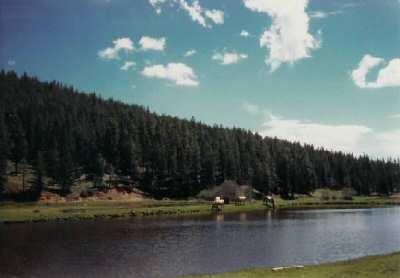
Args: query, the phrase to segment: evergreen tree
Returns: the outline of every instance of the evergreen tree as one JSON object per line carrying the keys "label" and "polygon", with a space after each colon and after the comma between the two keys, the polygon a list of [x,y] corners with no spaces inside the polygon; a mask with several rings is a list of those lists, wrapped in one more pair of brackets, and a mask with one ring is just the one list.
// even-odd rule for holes
{"label": "evergreen tree", "polygon": [[97,153],[94,159],[94,161],[92,171],[93,178],[94,184],[97,187],[103,187],[103,178],[105,171],[105,167],[106,163],[104,159],[100,153]]}
{"label": "evergreen tree", "polygon": [[10,124],[8,128],[10,136],[11,147],[10,154],[11,161],[14,162],[15,168],[15,174],[19,174],[19,167],[18,167],[22,160],[26,157],[27,149],[27,142],[25,137],[25,133],[20,118],[15,114],[10,114],[8,120]]}
{"label": "evergreen tree", "polygon": [[60,186],[62,195],[66,195],[70,193],[71,192],[71,188],[74,182],[75,176],[75,170],[71,155],[69,152],[66,152],[61,154],[58,166],[56,177],[56,183]]}
{"label": "evergreen tree", "polygon": [[33,198],[38,199],[40,196],[44,188],[45,184],[44,178],[46,174],[45,169],[44,156],[42,151],[38,151],[35,160],[34,159],[32,170],[33,168],[33,178],[31,182],[31,191],[33,195]]}
{"label": "evergreen tree", "polygon": [[7,132],[6,127],[4,121],[4,116],[3,111],[0,106],[0,199],[2,199],[4,191],[4,187],[6,183],[7,179],[6,171],[7,169],[7,163],[8,147]]}
{"label": "evergreen tree", "polygon": [[217,185],[228,179],[234,180],[241,184],[249,184],[266,193],[272,191],[288,198],[297,193],[307,193],[319,187],[341,188],[350,186],[360,194],[378,193],[387,194],[400,189],[400,165],[398,159],[372,159],[367,156],[356,157],[350,154],[326,151],[322,148],[266,137],[238,128],[231,129],[220,126],[208,126],[193,119],[184,120],[151,112],[148,108],[135,105],[127,105],[111,99],[105,101],[94,94],[84,94],[57,82],[41,82],[26,75],[19,76],[14,72],[0,71],[0,175],[3,186],[7,161],[14,162],[16,174],[20,172],[22,161],[27,160],[26,167],[32,164],[36,182],[44,179],[60,186],[63,194],[68,194],[76,178],[82,174],[92,178],[97,185],[101,185],[104,173],[109,174],[111,187],[123,178],[130,178],[130,184],[138,184],[143,191],[162,197],[174,197],[185,198],[197,194],[200,190]]}
{"label": "evergreen tree", "polygon": [[71,188],[73,184],[76,177],[77,171],[77,167],[75,167],[73,157],[73,141],[71,133],[66,130],[62,130],[61,133],[60,147],[59,156],[55,179],[57,184],[60,186],[62,195],[66,195],[71,192]]}

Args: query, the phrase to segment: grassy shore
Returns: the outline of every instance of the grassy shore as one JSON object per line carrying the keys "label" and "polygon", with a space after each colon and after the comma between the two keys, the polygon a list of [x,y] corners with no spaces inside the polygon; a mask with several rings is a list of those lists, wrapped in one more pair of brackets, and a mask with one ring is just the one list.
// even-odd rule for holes
{"label": "grassy shore", "polygon": [[[128,217],[138,217],[161,216],[201,214],[208,214],[212,213],[210,203],[202,201],[166,201],[145,200],[136,202],[120,201],[88,201],[56,203],[4,203],[0,205],[0,223],[34,222],[49,221],[79,220],[105,218]],[[361,208],[376,207],[394,205],[400,205],[400,199],[380,197],[356,197],[350,201],[321,201],[317,198],[308,197],[304,197],[291,201],[277,199],[277,209],[305,209],[328,208]],[[241,206],[236,206],[233,204],[225,205],[223,212],[226,213],[255,211],[265,210],[266,208],[261,201],[254,201]]]}
{"label": "grassy shore", "polygon": [[252,269],[217,275],[193,276],[189,278],[296,278],[300,277],[315,278],[362,278],[366,277],[377,278],[396,278],[400,277],[400,253],[395,253],[388,255],[376,256],[372,256],[341,262],[317,265],[312,265],[301,268],[292,268],[275,271],[270,268],[266,268]]}

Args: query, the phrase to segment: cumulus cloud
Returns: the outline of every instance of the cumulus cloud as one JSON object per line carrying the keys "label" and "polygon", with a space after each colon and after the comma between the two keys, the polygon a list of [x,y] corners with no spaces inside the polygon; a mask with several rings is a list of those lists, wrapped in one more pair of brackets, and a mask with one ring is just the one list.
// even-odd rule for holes
{"label": "cumulus cloud", "polygon": [[248,59],[248,55],[246,54],[234,52],[223,52],[221,53],[217,52],[212,56],[212,60],[220,61],[218,62],[222,65],[225,65],[234,64],[239,62],[244,59]]}
{"label": "cumulus cloud", "polygon": [[[393,59],[386,64],[385,60],[382,58],[371,56],[373,55],[366,54],[359,63],[358,67],[351,72],[351,77],[354,82],[358,87],[363,88],[373,88],[396,87],[400,86],[400,58]],[[381,65],[386,65],[386,66],[380,69],[377,76],[377,80],[368,82],[366,79],[368,73],[373,69]]]}
{"label": "cumulus cloud", "polygon": [[135,66],[135,62],[131,61],[126,61],[121,67],[120,69],[126,71],[130,70],[129,69],[134,67]]}
{"label": "cumulus cloud", "polygon": [[198,52],[194,49],[190,49],[192,50],[189,50],[184,53],[184,57],[189,57],[194,55]]}
{"label": "cumulus cloud", "polygon": [[141,47],[141,49],[147,51],[145,50],[163,51],[165,47],[166,40],[165,37],[158,38],[154,38],[146,36],[144,36],[140,39],[139,43]]}
{"label": "cumulus cloud", "polygon": [[362,59],[359,64],[357,69],[353,70],[351,75],[353,80],[356,85],[363,88],[367,86],[366,80],[366,76],[371,69],[375,67],[384,62],[385,61],[381,58],[374,57],[368,54],[362,58]]}
{"label": "cumulus cloud", "polygon": [[243,30],[240,32],[240,36],[245,37],[251,36],[250,35],[250,33],[248,32],[249,31]]}
{"label": "cumulus cloud", "polygon": [[177,85],[182,86],[198,86],[199,84],[196,74],[192,68],[182,63],[170,63],[166,65],[159,64],[145,67],[142,72],[142,75],[151,78],[155,78],[168,80],[173,82]]}
{"label": "cumulus cloud", "polygon": [[114,46],[113,47],[109,47],[98,52],[98,56],[103,59],[108,60],[119,59],[119,53],[122,51],[126,52],[130,52],[134,50],[134,45],[131,39],[129,38],[119,38],[113,41]]}
{"label": "cumulus cloud", "polygon": [[162,12],[161,7],[164,4],[168,3],[172,6],[177,5],[181,9],[188,13],[192,20],[192,21],[196,22],[202,26],[206,28],[211,28],[212,24],[224,24],[224,12],[221,10],[213,9],[209,9],[203,8],[197,0],[190,3],[185,0],[149,0],[150,5],[154,8],[157,14],[159,14]]}
{"label": "cumulus cloud", "polygon": [[260,38],[260,47],[267,48],[269,55],[267,55],[265,62],[274,71],[285,63],[292,64],[297,61],[306,58],[311,57],[311,51],[320,48],[320,41],[313,36],[309,31],[309,17],[306,11],[309,0],[243,0],[246,7],[252,11],[266,14],[271,17],[272,21],[271,27],[262,34]]}

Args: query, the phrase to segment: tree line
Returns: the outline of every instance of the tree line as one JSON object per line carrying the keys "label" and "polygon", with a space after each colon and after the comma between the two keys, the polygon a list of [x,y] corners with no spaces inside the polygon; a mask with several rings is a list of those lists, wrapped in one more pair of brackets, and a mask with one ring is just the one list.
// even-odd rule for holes
{"label": "tree line", "polygon": [[[203,189],[219,184],[228,179],[236,181],[240,184],[249,184],[262,192],[273,192],[289,198],[298,193],[306,194],[319,187],[339,188],[351,187],[361,194],[379,193],[387,194],[400,188],[400,159],[372,159],[367,156],[357,156],[340,152],[333,152],[312,146],[262,136],[240,128],[226,128],[218,125],[210,126],[197,121],[193,118],[189,120],[154,113],[142,106],[125,104],[111,99],[102,99],[94,93],[83,93],[57,82],[41,82],[36,78],[10,72],[0,71],[0,192],[3,193],[8,176],[19,174],[21,165],[30,165],[34,174],[28,194],[35,199],[49,182],[59,186],[61,194],[68,194],[76,179],[83,175],[97,186],[102,186],[104,175],[122,177],[134,186],[156,197],[186,198],[195,195]],[[13,164],[13,171],[7,170],[7,164]]]}

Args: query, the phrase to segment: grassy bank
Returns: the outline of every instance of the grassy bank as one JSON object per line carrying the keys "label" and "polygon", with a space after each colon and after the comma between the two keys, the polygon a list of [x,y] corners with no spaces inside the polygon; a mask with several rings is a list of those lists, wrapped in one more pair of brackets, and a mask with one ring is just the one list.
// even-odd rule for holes
{"label": "grassy bank", "polygon": [[[166,201],[144,200],[135,202],[121,201],[90,201],[55,203],[5,203],[0,205],[0,223],[27,222],[52,221],[79,220],[103,218],[163,216],[178,215],[207,214],[212,213],[210,202],[194,201]],[[320,201],[320,199],[311,197],[305,197],[290,201],[277,199],[277,205],[278,209],[303,209],[326,208],[362,208],[395,205],[400,205],[400,199],[380,197],[356,197],[350,201]],[[233,204],[225,205],[223,213],[245,212],[261,210],[265,210],[266,208],[261,201],[255,201],[242,206],[236,206]]]}
{"label": "grassy bank", "polygon": [[381,278],[396,278],[400,277],[400,253],[394,253],[394,254],[379,256],[371,256],[353,260],[342,262],[306,266],[302,268],[292,268],[275,271],[270,268],[251,269],[242,271],[222,274],[218,275],[194,276],[190,278],[262,278],[296,278],[300,277],[315,278],[362,278],[366,277]]}

